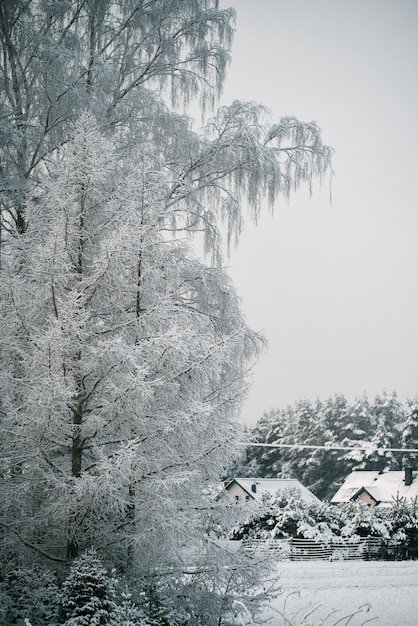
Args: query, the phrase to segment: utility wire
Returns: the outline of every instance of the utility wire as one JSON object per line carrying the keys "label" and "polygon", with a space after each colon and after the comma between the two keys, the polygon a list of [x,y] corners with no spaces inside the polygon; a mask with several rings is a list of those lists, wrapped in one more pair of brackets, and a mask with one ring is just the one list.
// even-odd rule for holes
{"label": "utility wire", "polygon": [[244,447],[255,447],[278,448],[289,448],[298,449],[302,448],[309,449],[332,450],[354,450],[366,452],[407,452],[418,453],[418,448],[414,448],[410,449],[406,448],[390,448],[376,447],[369,443],[362,447],[356,446],[317,445],[301,444],[286,444],[278,443],[274,444],[262,443],[243,443]]}

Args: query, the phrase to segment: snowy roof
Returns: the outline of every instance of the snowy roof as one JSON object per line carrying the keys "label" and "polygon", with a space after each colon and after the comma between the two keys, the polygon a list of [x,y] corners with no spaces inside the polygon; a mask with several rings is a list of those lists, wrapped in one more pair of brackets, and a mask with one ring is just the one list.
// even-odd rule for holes
{"label": "snowy roof", "polygon": [[408,500],[412,500],[418,497],[418,473],[413,471],[412,476],[413,479],[411,485],[405,485],[405,471],[387,471],[383,472],[375,471],[354,471],[346,478],[344,483],[332,498],[330,503],[343,503],[348,502],[355,498],[362,490],[366,490],[373,498],[378,503],[389,503],[396,498],[404,498]]}
{"label": "snowy roof", "polygon": [[297,491],[305,502],[319,502],[318,498],[296,479],[274,479],[252,478],[235,478],[226,485],[227,490],[234,482],[247,492],[254,500],[259,500],[265,492],[275,496],[279,492],[290,489]]}

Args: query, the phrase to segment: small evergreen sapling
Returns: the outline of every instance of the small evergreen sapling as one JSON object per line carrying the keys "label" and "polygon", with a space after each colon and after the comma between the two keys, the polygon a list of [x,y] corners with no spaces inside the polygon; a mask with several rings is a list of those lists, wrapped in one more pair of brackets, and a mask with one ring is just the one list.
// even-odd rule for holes
{"label": "small evergreen sapling", "polygon": [[110,622],[112,626],[149,626],[150,622],[145,617],[143,613],[135,604],[132,600],[131,594],[127,591],[121,593],[121,603],[116,608],[114,612],[112,621]]}
{"label": "small evergreen sapling", "polygon": [[62,605],[65,621],[64,626],[98,626],[112,623],[111,619],[116,607],[115,600],[117,580],[105,570],[94,549],[88,549],[80,558],[76,559],[63,586]]}

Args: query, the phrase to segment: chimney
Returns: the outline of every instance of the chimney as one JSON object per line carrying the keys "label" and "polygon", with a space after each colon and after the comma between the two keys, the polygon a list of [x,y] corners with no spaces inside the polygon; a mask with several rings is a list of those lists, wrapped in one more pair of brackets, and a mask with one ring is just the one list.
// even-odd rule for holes
{"label": "chimney", "polygon": [[251,486],[251,491],[254,493],[256,493],[257,489],[257,487],[256,483],[253,483]]}
{"label": "chimney", "polygon": [[405,486],[409,486],[411,485],[413,480],[412,469],[411,467],[405,467],[405,476],[404,480]]}

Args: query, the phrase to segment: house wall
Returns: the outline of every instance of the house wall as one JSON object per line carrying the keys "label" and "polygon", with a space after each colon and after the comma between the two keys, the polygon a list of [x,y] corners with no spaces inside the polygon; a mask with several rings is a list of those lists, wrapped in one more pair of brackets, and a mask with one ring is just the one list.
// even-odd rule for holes
{"label": "house wall", "polygon": [[357,501],[361,501],[374,508],[376,505],[376,501],[365,491],[363,491],[356,499]]}
{"label": "house wall", "polygon": [[250,496],[248,497],[249,494],[236,483],[232,483],[228,489],[228,493],[231,500],[236,501],[244,501],[250,499],[254,499]]}

